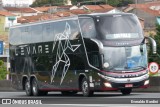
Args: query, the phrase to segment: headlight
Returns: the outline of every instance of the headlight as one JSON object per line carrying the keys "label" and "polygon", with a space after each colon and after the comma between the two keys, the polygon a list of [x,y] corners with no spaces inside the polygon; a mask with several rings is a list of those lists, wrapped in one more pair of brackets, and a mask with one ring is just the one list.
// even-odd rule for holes
{"label": "headlight", "polygon": [[109,83],[108,82],[104,83],[105,87],[111,87],[113,86]]}
{"label": "headlight", "polygon": [[108,68],[109,67],[109,63],[107,62],[106,62],[103,64],[104,68]]}

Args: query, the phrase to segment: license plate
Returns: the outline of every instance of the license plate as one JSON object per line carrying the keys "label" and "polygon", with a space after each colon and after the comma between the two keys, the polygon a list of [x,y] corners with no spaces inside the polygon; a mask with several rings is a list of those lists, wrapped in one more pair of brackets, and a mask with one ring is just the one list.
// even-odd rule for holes
{"label": "license plate", "polygon": [[133,87],[133,84],[125,84],[125,87]]}

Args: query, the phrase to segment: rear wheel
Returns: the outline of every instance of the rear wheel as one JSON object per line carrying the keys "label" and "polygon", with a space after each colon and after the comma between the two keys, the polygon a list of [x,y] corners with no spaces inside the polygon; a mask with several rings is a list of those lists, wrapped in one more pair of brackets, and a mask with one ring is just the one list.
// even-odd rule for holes
{"label": "rear wheel", "polygon": [[39,96],[40,94],[40,93],[36,79],[34,78],[32,81],[32,91],[34,96]]}
{"label": "rear wheel", "polygon": [[86,78],[83,78],[81,84],[81,88],[83,95],[83,96],[87,97],[92,96],[94,92],[90,90],[89,84]]}
{"label": "rear wheel", "polygon": [[129,95],[132,91],[132,89],[130,88],[126,89],[121,89],[121,93],[124,95]]}
{"label": "rear wheel", "polygon": [[27,96],[32,96],[33,95],[32,92],[32,87],[29,81],[27,79],[25,82],[25,91]]}
{"label": "rear wheel", "polygon": [[36,80],[35,77],[32,81],[32,91],[34,96],[40,96],[47,95],[49,93],[46,91],[40,91]]}

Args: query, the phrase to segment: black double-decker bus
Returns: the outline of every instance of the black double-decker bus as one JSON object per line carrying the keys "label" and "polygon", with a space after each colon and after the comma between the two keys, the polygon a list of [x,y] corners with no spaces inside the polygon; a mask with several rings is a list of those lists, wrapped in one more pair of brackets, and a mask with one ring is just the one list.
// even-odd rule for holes
{"label": "black double-decker bus", "polygon": [[141,88],[145,87],[149,84],[149,80],[147,58],[146,39],[150,40],[153,48],[153,53],[156,53],[156,43],[151,37],[145,38],[141,26],[137,17],[133,14],[126,13],[112,14],[107,14],[99,13],[97,14],[92,14],[69,17],[62,19],[53,20],[41,22],[27,24],[16,26],[10,27],[10,38],[9,36],[10,52],[11,74],[12,86],[17,89],[25,90],[27,95],[31,96],[46,95],[50,91],[61,91],[63,95],[75,94],[80,91],[82,91],[84,96],[91,96],[94,92],[99,91],[120,90],[124,94],[130,94],[133,88]]}

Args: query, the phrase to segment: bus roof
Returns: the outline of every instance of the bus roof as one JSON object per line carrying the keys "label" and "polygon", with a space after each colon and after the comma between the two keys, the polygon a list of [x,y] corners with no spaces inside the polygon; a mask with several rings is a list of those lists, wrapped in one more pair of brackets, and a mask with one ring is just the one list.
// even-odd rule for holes
{"label": "bus roof", "polygon": [[27,26],[35,25],[47,23],[60,21],[72,19],[78,19],[78,16],[77,15],[73,15],[75,16],[63,17],[59,19],[53,19],[55,20],[50,19],[52,20],[47,20],[35,22],[28,23],[24,24],[16,25],[10,27],[11,29],[14,28],[22,27]]}
{"label": "bus roof", "polygon": [[107,16],[120,15],[136,15],[132,13],[92,13],[90,14],[78,15],[80,17],[88,16],[91,17],[103,16]]}
{"label": "bus roof", "polygon": [[78,19],[78,17],[94,17],[106,15],[104,16],[108,15],[106,16],[119,15],[135,15],[131,13],[92,13],[90,14],[76,15],[67,17],[63,17],[59,19],[51,20],[47,20],[43,21],[35,22],[24,24],[12,26],[10,27],[11,29],[14,28],[22,27],[27,26],[35,25],[47,23],[53,22],[66,20],[73,19]]}

